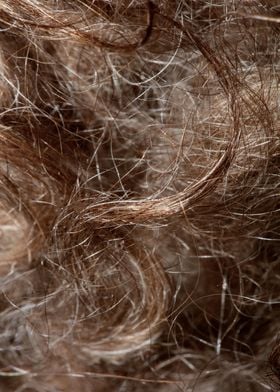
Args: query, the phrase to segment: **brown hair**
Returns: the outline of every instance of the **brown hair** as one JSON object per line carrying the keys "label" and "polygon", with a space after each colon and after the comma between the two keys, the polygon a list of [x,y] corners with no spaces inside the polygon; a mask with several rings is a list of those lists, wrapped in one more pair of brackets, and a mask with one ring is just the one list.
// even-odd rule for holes
{"label": "brown hair", "polygon": [[279,373],[279,245],[279,159],[280,153],[279,130],[279,6],[276,1],[254,0],[241,1],[165,0],[100,1],[84,0],[0,0],[0,150],[1,192],[0,285],[1,289],[0,346],[0,390],[5,392],[148,391],[197,391],[210,392],[267,391],[276,389]]}

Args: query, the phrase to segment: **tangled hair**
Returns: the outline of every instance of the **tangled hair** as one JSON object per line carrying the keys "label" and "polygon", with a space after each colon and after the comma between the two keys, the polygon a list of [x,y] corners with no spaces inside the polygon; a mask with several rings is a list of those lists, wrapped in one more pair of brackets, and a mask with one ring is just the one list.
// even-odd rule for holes
{"label": "tangled hair", "polygon": [[280,27],[280,4],[276,0],[0,0],[0,226],[0,392],[138,392],[143,391],[178,392],[255,392],[276,390],[280,373],[280,201]]}

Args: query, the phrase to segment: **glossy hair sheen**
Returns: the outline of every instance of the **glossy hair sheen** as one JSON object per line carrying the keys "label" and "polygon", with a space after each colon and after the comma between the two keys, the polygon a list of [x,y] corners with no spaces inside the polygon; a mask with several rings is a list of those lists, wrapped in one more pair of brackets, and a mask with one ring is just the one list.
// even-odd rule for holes
{"label": "glossy hair sheen", "polygon": [[257,392],[277,390],[280,362],[279,334],[280,322],[280,102],[280,7],[275,0],[0,0],[0,392],[7,392],[178,392]]}

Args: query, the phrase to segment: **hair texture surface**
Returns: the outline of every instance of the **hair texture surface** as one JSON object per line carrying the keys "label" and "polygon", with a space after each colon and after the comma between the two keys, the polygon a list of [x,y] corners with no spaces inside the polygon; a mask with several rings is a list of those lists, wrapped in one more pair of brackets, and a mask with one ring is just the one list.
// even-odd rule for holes
{"label": "hair texture surface", "polygon": [[256,392],[277,390],[277,379],[280,375],[280,201],[280,96],[279,92],[280,58],[280,7],[277,0],[0,0],[0,371],[0,392],[138,392],[143,391],[178,392]]}

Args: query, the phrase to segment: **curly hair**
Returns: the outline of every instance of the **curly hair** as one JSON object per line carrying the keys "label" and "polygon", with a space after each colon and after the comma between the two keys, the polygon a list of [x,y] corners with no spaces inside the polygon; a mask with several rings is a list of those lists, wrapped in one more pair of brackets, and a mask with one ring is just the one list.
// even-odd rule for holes
{"label": "curly hair", "polygon": [[256,392],[276,390],[280,376],[280,255],[280,96],[279,92],[280,50],[280,4],[275,0],[0,0],[0,289],[0,392],[84,392],[113,391]]}

